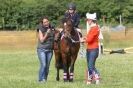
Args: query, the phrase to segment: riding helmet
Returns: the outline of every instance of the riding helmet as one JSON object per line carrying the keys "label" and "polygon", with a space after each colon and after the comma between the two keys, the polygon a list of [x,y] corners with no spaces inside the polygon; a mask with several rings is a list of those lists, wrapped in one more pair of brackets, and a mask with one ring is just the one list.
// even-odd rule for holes
{"label": "riding helmet", "polygon": [[72,9],[70,10],[76,10],[76,5],[73,3],[69,3],[68,6],[68,10]]}

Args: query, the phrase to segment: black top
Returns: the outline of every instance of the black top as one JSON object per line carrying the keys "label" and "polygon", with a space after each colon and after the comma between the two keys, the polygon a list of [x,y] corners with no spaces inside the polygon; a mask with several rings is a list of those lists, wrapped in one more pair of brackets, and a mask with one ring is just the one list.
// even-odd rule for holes
{"label": "black top", "polygon": [[47,39],[45,41],[41,42],[40,41],[38,38],[38,44],[37,48],[41,48],[49,50],[53,50],[54,40],[55,28],[51,25],[48,27],[46,27],[41,24],[40,23],[37,27],[37,31],[41,30],[40,31],[44,34],[46,33],[49,28],[51,31],[48,35]]}

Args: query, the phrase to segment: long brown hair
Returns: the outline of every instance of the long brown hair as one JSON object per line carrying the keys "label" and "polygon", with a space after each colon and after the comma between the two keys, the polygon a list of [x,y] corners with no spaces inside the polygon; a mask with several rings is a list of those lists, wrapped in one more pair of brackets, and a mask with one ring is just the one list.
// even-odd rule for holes
{"label": "long brown hair", "polygon": [[46,16],[44,16],[39,19],[39,23],[43,23],[43,19],[45,19],[49,20],[50,19]]}
{"label": "long brown hair", "polygon": [[[45,19],[49,20],[50,19],[46,16],[44,16],[40,18],[38,22],[38,25],[42,25],[43,21],[43,19]],[[38,38],[39,29],[37,29],[36,32],[36,38]]]}

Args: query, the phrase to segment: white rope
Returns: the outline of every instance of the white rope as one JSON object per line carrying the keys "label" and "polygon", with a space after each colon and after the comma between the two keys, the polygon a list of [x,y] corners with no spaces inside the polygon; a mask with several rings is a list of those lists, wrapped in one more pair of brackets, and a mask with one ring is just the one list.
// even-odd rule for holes
{"label": "white rope", "polygon": [[80,43],[80,41],[75,41],[74,39],[70,38],[73,44],[74,43]]}
{"label": "white rope", "polygon": [[79,41],[76,41],[70,37],[71,41],[74,43],[80,43],[80,35],[78,31],[76,29],[77,34],[78,32]]}

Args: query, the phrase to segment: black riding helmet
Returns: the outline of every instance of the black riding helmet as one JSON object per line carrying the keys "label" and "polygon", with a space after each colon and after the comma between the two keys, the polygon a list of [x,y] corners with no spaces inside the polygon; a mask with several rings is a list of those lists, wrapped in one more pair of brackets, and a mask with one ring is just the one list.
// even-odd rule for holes
{"label": "black riding helmet", "polygon": [[69,3],[68,6],[68,10],[73,9],[71,10],[76,10],[76,5],[73,3]]}

